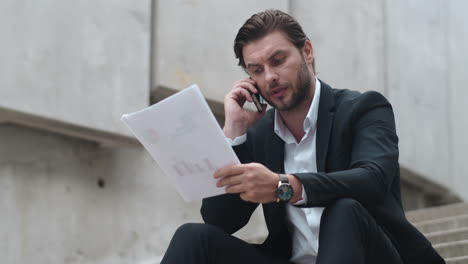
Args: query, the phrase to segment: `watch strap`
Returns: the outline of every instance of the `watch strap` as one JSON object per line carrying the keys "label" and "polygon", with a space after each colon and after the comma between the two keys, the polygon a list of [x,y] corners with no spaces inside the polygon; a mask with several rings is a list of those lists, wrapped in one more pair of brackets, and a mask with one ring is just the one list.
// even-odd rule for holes
{"label": "watch strap", "polygon": [[289,183],[289,180],[287,175],[285,174],[278,174],[279,176],[279,185],[283,183]]}

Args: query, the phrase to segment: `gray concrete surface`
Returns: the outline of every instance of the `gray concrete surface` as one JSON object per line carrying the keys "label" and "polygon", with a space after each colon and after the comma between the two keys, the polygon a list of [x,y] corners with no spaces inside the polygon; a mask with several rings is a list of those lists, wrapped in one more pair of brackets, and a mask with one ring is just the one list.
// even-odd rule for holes
{"label": "gray concrete surface", "polygon": [[446,258],[446,263],[449,264],[464,264],[468,263],[468,256],[464,256],[462,257]]}
{"label": "gray concrete surface", "polygon": [[407,219],[413,223],[432,220],[438,219],[443,217],[447,217],[458,216],[468,214],[468,204],[464,203],[455,203],[449,205],[433,207],[424,209],[414,210],[406,214]]}
{"label": "gray concrete surface", "polygon": [[370,90],[376,90],[383,93],[385,88],[384,72],[385,68],[384,51],[384,11],[382,7],[383,1],[374,1],[370,0],[360,1],[316,1],[300,0],[291,2],[291,12],[301,24],[312,42],[316,59],[316,66],[317,76],[334,87],[363,91]]}
{"label": "gray concrete surface", "polygon": [[215,0],[197,1],[176,0],[172,1],[158,1],[154,7],[155,17],[155,34],[153,66],[154,81],[152,86],[154,90],[160,86],[180,90],[193,83],[198,83],[201,90],[205,97],[223,102],[224,95],[230,90],[232,83],[246,75],[237,65],[233,50],[234,38],[240,26],[253,14],[269,8],[274,8],[287,11],[289,1],[273,0],[250,1],[246,0],[236,1],[219,1]]}
{"label": "gray concrete surface", "polygon": [[406,213],[407,217],[431,242],[435,250],[445,259],[448,264],[465,263],[468,258],[468,234],[467,221],[468,205],[464,203],[455,204],[411,211]]}
{"label": "gray concrete surface", "polygon": [[468,227],[468,214],[463,214],[465,215],[461,215],[446,217],[440,214],[439,218],[415,223],[416,227],[423,232],[427,233],[438,232],[443,230],[447,230],[461,228]]}
{"label": "gray concrete surface", "polygon": [[[200,222],[199,202],[185,203],[142,147],[114,149],[103,147],[93,143],[62,136],[15,126],[1,125],[0,130],[0,212],[0,248],[2,263],[68,263],[138,263],[157,258],[164,252],[175,229],[185,222]],[[245,239],[253,239],[255,234],[267,233],[260,217],[254,217],[254,221],[237,235]]]}
{"label": "gray concrete surface", "polygon": [[123,127],[119,121],[120,114],[144,108],[149,103],[150,1],[133,1],[129,0],[117,1],[108,0],[90,1],[61,1],[57,0],[23,1],[6,0],[0,2],[0,32],[2,32],[0,47],[2,54],[0,62],[0,106],[6,108],[37,115],[67,123],[128,135],[128,130]]}
{"label": "gray concrete surface", "polygon": [[466,228],[457,228],[449,230],[440,231],[426,234],[426,236],[433,244],[442,243],[453,241],[468,240],[468,228],[464,227]]}
{"label": "gray concrete surface", "polygon": [[449,242],[436,245],[435,248],[443,258],[452,258],[461,256],[465,256],[468,251],[468,240],[463,240],[461,241]]}
{"label": "gray concrete surface", "polygon": [[447,85],[450,89],[447,91],[450,95],[450,108],[449,108],[451,124],[449,131],[447,135],[451,140],[450,146],[451,146],[450,164],[451,170],[445,171],[452,174],[452,180],[450,187],[456,189],[466,201],[468,198],[468,176],[468,156],[467,152],[468,140],[468,117],[467,113],[468,91],[466,88],[468,81],[468,76],[467,72],[468,66],[468,51],[466,48],[468,45],[468,19],[465,11],[468,10],[468,2],[461,0],[454,0],[449,2],[447,9],[448,15],[446,16],[448,25],[447,31],[450,37],[447,40],[449,49],[447,51],[450,64]]}
{"label": "gray concrete surface", "polygon": [[449,187],[462,197],[467,200],[466,186],[468,186],[466,158],[466,150],[462,149],[467,143],[464,135],[468,134],[468,119],[464,110],[466,103],[464,84],[468,81],[466,73],[468,62],[468,51],[461,46],[468,41],[466,32],[468,25],[468,21],[462,10],[466,10],[468,5],[466,1],[432,1],[387,1],[385,6],[387,17],[386,30],[388,43],[387,47],[388,59],[387,95],[394,106],[400,140],[400,160],[401,164],[434,181]]}
{"label": "gray concrete surface", "polygon": [[450,128],[449,93],[450,88],[446,85],[449,67],[446,52],[434,52],[447,50],[446,41],[446,25],[444,16],[445,6],[441,1],[426,1],[424,7],[417,1],[410,2],[402,1],[387,1],[388,21],[387,25],[388,43],[388,96],[393,104],[397,118],[397,126],[400,138],[401,158],[401,163],[433,179],[446,184],[451,184],[453,175],[451,171],[450,150],[451,139],[446,135]]}

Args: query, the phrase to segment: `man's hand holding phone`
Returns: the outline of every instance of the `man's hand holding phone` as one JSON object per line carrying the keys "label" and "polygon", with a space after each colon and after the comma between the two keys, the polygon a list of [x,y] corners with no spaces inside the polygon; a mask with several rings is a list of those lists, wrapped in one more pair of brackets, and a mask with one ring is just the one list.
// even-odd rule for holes
{"label": "man's hand holding phone", "polygon": [[[234,82],[232,89],[225,97],[224,101],[225,115],[225,124],[223,130],[226,137],[233,139],[246,133],[247,129],[257,121],[265,114],[266,104],[262,104],[256,95],[260,95],[254,80],[247,78]],[[252,111],[242,108],[247,101],[255,104],[259,111]]]}

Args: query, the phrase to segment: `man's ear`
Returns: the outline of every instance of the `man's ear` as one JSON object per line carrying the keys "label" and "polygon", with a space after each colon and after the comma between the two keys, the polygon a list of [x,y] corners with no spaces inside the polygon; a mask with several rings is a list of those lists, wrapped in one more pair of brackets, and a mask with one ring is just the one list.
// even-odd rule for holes
{"label": "man's ear", "polygon": [[304,59],[307,64],[312,64],[313,60],[314,62],[314,57],[313,48],[312,44],[310,40],[306,40],[303,47],[302,51]]}

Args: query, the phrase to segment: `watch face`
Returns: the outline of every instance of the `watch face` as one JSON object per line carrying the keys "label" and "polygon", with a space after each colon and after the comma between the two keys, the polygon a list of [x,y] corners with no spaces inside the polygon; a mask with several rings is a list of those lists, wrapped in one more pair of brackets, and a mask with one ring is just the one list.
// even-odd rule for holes
{"label": "watch face", "polygon": [[281,201],[285,202],[289,201],[292,197],[293,195],[293,191],[292,187],[288,184],[281,184],[277,189],[277,196]]}

